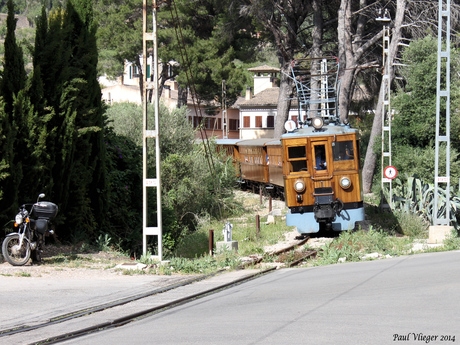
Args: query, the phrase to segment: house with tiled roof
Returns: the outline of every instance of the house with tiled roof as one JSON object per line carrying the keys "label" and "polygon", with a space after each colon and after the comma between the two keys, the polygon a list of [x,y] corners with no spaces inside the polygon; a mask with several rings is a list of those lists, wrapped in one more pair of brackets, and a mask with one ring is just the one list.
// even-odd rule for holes
{"label": "house with tiled roof", "polygon": [[[265,65],[248,69],[249,71],[254,73],[254,95],[249,88],[246,91],[246,97],[238,101],[234,106],[239,109],[240,135],[240,139],[273,138],[275,121],[279,94],[279,88],[277,85],[279,78],[280,69]],[[296,100],[291,103],[291,109],[289,113],[289,118],[297,122],[298,113]]]}
{"label": "house with tiled roof", "polygon": [[[208,138],[215,137],[219,138],[240,139],[273,138],[274,128],[278,102],[279,90],[278,84],[280,69],[264,65],[248,69],[253,74],[254,82],[254,93],[248,86],[245,96],[239,97],[235,103],[226,110],[227,114],[226,127],[223,112],[218,106],[212,109],[202,108],[199,114],[195,110],[191,98],[188,102],[189,111],[187,117],[195,128],[202,125]],[[103,98],[107,103],[120,102],[132,102],[140,104],[140,99],[138,75],[135,65],[126,63],[125,73],[118,83],[107,87],[102,90]],[[178,86],[176,81],[168,81],[163,91],[161,98],[165,105],[172,109],[177,105],[178,97]],[[292,100],[289,118],[297,122],[298,115],[297,100]],[[202,135],[198,131],[196,135]]]}
{"label": "house with tiled roof", "polygon": [[[197,137],[202,136],[235,139],[239,139],[239,113],[238,109],[232,108],[227,109],[226,127],[224,126],[223,111],[218,107],[214,105],[205,105],[195,106],[189,92],[187,103],[188,111],[187,116],[188,120],[193,124],[194,128],[202,127],[202,131],[197,131]],[[103,87],[101,91],[102,95],[102,100],[109,104],[120,102],[127,102],[141,104],[141,95],[139,87],[139,74],[138,67],[134,64],[126,61],[124,67],[124,74],[115,81],[100,77],[99,82]],[[176,81],[173,79],[167,81],[164,87],[160,100],[166,106],[170,109],[176,108],[179,100],[179,89]],[[150,64],[147,67],[147,74],[150,74]]]}

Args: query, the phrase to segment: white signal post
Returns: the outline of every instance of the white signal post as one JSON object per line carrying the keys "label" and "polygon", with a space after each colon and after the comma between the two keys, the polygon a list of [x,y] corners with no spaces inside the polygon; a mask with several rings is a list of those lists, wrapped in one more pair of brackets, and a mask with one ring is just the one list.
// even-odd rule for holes
{"label": "white signal post", "polygon": [[[390,14],[386,8],[383,12],[383,16],[380,15],[376,20],[382,22],[383,26],[383,69],[384,73],[382,77],[382,98],[383,102],[382,107],[382,135],[381,162],[382,176],[386,160],[391,167],[391,117],[390,94],[390,89],[391,85],[390,81],[390,60],[391,62],[390,53]],[[382,210],[386,208],[392,208],[392,180],[383,176],[381,178],[381,206]],[[390,200],[385,203],[384,192],[386,186],[384,185],[388,184]]]}
{"label": "white signal post", "polygon": [[[162,261],[162,225],[161,201],[160,146],[159,111],[158,78],[158,58],[157,35],[157,0],[153,0],[153,33],[147,31],[147,0],[143,0],[143,96],[143,254],[147,255],[147,240],[148,236],[156,236],[158,245],[157,254],[152,256]],[[148,221],[147,191],[149,187],[156,189],[157,208],[156,215],[156,226],[149,226]],[[155,154],[156,174],[155,178],[148,178],[147,158],[148,154],[147,139],[151,138],[155,140]],[[148,90],[153,90],[154,106],[154,129],[148,129]],[[153,68],[153,77],[147,74],[147,54],[148,56],[147,42],[153,41]]]}
{"label": "white signal post", "polygon": [[[450,226],[450,209],[449,205],[450,195],[450,0],[443,1],[439,0],[438,17],[438,41],[437,64],[437,77],[436,118],[435,158],[435,189],[433,226]],[[446,198],[447,207],[445,207],[446,212],[442,215],[438,214],[439,207],[438,202],[438,186],[439,182],[445,184]],[[445,159],[445,176],[439,176],[439,163],[440,159]],[[442,145],[445,147],[445,156],[440,158],[440,149]],[[442,103],[445,107],[445,119],[441,108]],[[445,81],[442,81],[442,71],[445,71]],[[442,129],[444,123],[445,130]]]}

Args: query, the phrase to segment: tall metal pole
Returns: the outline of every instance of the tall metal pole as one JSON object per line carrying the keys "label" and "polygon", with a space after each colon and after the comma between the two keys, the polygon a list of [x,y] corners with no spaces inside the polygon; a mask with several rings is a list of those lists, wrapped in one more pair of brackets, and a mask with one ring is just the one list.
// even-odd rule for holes
{"label": "tall metal pole", "polygon": [[[162,224],[161,201],[161,187],[160,154],[160,139],[159,116],[158,81],[158,62],[157,39],[157,1],[153,0],[153,33],[147,32],[147,0],[143,0],[143,72],[144,77],[143,84],[144,85],[143,92],[143,254],[147,255],[147,236],[157,236],[157,255],[152,255],[162,261]],[[157,205],[156,216],[156,226],[149,226],[148,221],[148,201],[147,192],[150,187],[155,188]],[[149,137],[155,139],[155,151],[156,173],[155,178],[149,178],[147,165],[148,159],[148,142]],[[154,119],[154,129],[149,129],[148,122],[148,90],[152,90],[154,99],[154,110],[155,114]],[[148,54],[147,43],[153,40],[153,72],[153,82],[151,76],[147,76],[147,56]]]}
{"label": "tall metal pole", "polygon": [[[391,62],[390,53],[390,29],[389,25],[391,21],[388,10],[385,10],[383,17],[380,16],[375,20],[383,22],[383,66],[384,72],[382,78],[382,91],[383,93],[382,98],[383,102],[382,107],[382,132],[381,163],[381,191],[382,195],[381,200],[381,208],[392,208],[392,179],[384,178],[384,170],[386,166],[391,166],[391,116],[390,93],[390,60]],[[390,200],[385,201],[384,195],[385,185],[388,185]]]}
{"label": "tall metal pole", "polygon": [[[437,91],[436,104],[436,125],[435,168],[434,211],[433,225],[450,225],[450,209],[449,205],[450,199],[450,0],[446,0],[444,8],[443,0],[439,0],[438,17],[438,41],[437,64],[437,82],[436,87]],[[438,205],[438,187],[439,183],[446,183],[446,209],[445,216],[438,215],[439,206]],[[439,150],[441,143],[445,143],[446,154],[445,159],[446,171],[445,176],[439,176]],[[441,134],[441,102],[444,102],[446,111],[445,122],[445,133]],[[443,63],[445,64],[445,85],[441,85],[441,79],[442,75]],[[445,39],[445,49],[443,49],[443,36]]]}
{"label": "tall metal pole", "polygon": [[222,80],[222,123],[223,139],[228,139],[228,118],[227,107],[226,88],[226,84],[225,80]]}

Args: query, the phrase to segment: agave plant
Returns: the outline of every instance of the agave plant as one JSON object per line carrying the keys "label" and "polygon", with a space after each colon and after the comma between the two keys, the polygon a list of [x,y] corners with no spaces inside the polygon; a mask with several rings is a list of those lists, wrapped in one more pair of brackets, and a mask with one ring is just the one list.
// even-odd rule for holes
{"label": "agave plant", "polygon": [[[435,189],[433,184],[424,183],[416,176],[408,176],[405,183],[399,178],[393,180],[392,187],[392,196],[389,190],[384,190],[384,194],[387,200],[392,200],[392,209],[408,213],[416,214],[423,217],[433,225],[435,216],[434,207]],[[438,205],[437,218],[445,218],[448,206],[449,208],[449,217],[452,225],[458,230],[458,218],[460,215],[460,196],[459,192],[455,192],[451,186],[450,191],[450,199],[447,203],[447,194],[445,189],[438,187],[437,194],[437,201]]]}

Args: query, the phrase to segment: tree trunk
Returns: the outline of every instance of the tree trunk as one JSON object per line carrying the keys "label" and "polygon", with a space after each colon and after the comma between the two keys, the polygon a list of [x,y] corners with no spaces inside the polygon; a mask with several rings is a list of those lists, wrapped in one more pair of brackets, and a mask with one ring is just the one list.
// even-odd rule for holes
{"label": "tree trunk", "polygon": [[340,88],[338,96],[340,119],[342,123],[348,116],[348,110],[350,95],[350,87],[352,83],[353,75],[351,68],[354,64],[355,60],[353,54],[351,31],[351,22],[352,18],[351,11],[351,0],[341,0],[338,16],[338,29],[339,51],[338,56],[341,68],[340,77]]}
{"label": "tree trunk", "polygon": [[363,188],[363,193],[370,193],[375,169],[377,156],[376,154],[377,146],[381,143],[378,141],[376,142],[377,138],[381,137],[382,123],[382,114],[383,92],[383,81],[380,88],[380,89],[377,107],[375,112],[373,124],[369,141],[366,154],[364,165],[362,170]]}
{"label": "tree trunk", "polygon": [[140,56],[138,56],[136,63],[139,73],[139,88],[141,99],[141,104],[143,104],[144,100],[144,76],[141,65]]}
{"label": "tree trunk", "polygon": [[188,93],[188,89],[180,86],[178,88],[178,99],[177,108],[181,108],[182,106],[186,106],[187,104]]}
{"label": "tree trunk", "polygon": [[284,61],[281,69],[280,76],[280,85],[278,102],[277,109],[277,114],[275,118],[275,125],[274,138],[280,138],[284,131],[284,124],[288,119],[291,102],[293,91],[292,79],[285,75],[290,73],[290,62]]}
{"label": "tree trunk", "polygon": [[[312,32],[312,46],[310,52],[310,57],[314,58],[318,58],[323,55],[321,50],[322,44],[323,23],[322,12],[322,2],[319,0],[313,0],[312,3],[313,14],[314,20]],[[312,114],[320,108],[319,102],[315,102],[315,100],[318,100],[320,96],[320,92],[311,92],[311,101],[309,105],[309,114]],[[319,76],[311,77],[311,82],[310,82],[312,90],[320,90],[321,86],[321,79]],[[318,60],[314,60],[311,65],[310,72],[311,75],[315,75],[320,69],[321,62]]]}

